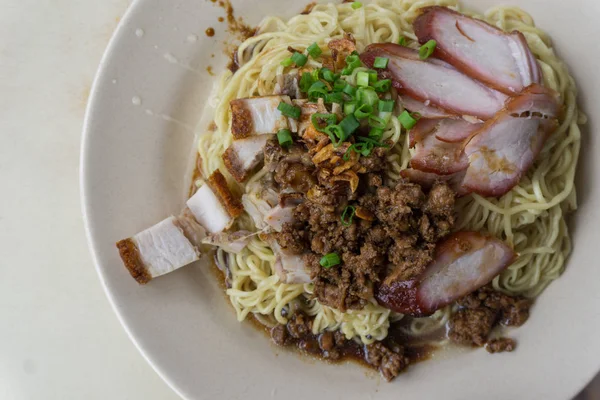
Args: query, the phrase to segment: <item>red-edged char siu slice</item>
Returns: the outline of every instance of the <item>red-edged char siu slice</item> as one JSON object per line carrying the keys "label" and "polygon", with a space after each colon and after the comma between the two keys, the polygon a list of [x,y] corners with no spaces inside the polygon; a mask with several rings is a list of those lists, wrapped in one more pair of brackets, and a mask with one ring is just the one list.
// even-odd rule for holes
{"label": "red-edged char siu slice", "polygon": [[465,147],[465,152],[470,162],[462,185],[466,190],[490,197],[499,197],[511,190],[532,165],[550,133],[556,128],[557,124],[556,118],[559,112],[559,106],[554,93],[537,85],[528,89],[509,103],[506,109],[491,120],[487,121],[479,132],[475,134]]}
{"label": "red-edged char siu slice", "polygon": [[410,166],[415,169],[425,172],[434,173],[440,175],[451,175],[466,170],[469,166],[468,160],[463,150],[463,143],[446,143],[436,138],[436,132],[438,124],[437,120],[420,120],[411,131],[412,135],[411,142],[414,142],[416,151],[410,161]]}
{"label": "red-edged char siu slice", "polygon": [[426,189],[431,189],[436,182],[445,182],[456,192],[458,197],[470,194],[462,186],[462,182],[467,171],[463,171],[449,175],[439,175],[434,173],[430,173],[410,168],[411,169],[406,169],[400,172],[401,176],[413,183],[417,183]]}
{"label": "red-edged char siu slice", "polygon": [[460,119],[441,119],[436,127],[435,135],[438,140],[448,143],[460,143],[472,136],[473,133],[480,129],[483,125],[483,123],[473,123]]}
{"label": "red-edged char siu slice", "polygon": [[541,73],[540,68],[522,33],[518,32],[507,33],[482,21],[474,19],[444,7],[438,6],[424,8],[423,12],[415,21],[413,26],[420,43],[422,44],[434,39],[437,43],[434,55],[444,60],[462,72],[485,83],[489,86],[510,95],[517,94],[530,85],[541,82]]}
{"label": "red-edged char siu slice", "polygon": [[235,180],[241,183],[245,181],[264,158],[264,149],[266,142],[275,136],[272,135],[257,135],[242,139],[234,140],[222,156],[225,165],[229,173],[233,176]]}
{"label": "red-edged char siu slice", "polygon": [[476,232],[459,232],[452,235],[437,246],[434,259],[420,278],[410,281],[397,282],[379,287],[375,297],[381,305],[397,312],[418,317],[430,315],[440,308],[448,305],[487,284],[514,261],[516,255],[512,249],[499,239]]}
{"label": "red-edged char siu slice", "polygon": [[372,68],[376,57],[383,57],[389,59],[387,70],[380,73],[392,79],[394,85],[402,95],[406,94],[417,100],[434,106],[452,114],[472,116],[485,120],[489,119],[502,109],[507,99],[506,95],[491,88],[475,80],[459,71],[444,61],[431,57],[425,60],[420,60],[418,51],[403,46],[389,43],[385,44],[372,44],[367,47],[360,57],[365,64]]}
{"label": "red-edged char siu slice", "polygon": [[409,96],[404,95],[399,98],[399,100],[403,107],[413,113],[419,114],[422,118],[431,119],[453,118],[457,118],[459,116],[454,115],[432,105],[428,105]]}

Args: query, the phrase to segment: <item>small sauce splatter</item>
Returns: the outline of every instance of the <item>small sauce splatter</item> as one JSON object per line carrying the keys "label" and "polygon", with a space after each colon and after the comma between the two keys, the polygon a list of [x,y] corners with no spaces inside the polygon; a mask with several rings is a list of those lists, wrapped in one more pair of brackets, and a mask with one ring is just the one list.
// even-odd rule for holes
{"label": "small sauce splatter", "polygon": [[307,5],[301,13],[303,15],[307,15],[311,13],[312,9],[316,6],[316,2],[312,2],[308,4]]}
{"label": "small sauce splatter", "polygon": [[210,28],[207,28],[205,32],[208,37],[213,37],[215,35],[215,31],[212,27],[208,27]]}
{"label": "small sauce splatter", "polygon": [[218,20],[220,22],[224,22],[224,18],[223,17],[219,17]]}
{"label": "small sauce splatter", "polygon": [[212,69],[212,66],[208,66],[206,69],[206,71],[210,74],[208,75],[214,76],[215,76],[215,75]]}

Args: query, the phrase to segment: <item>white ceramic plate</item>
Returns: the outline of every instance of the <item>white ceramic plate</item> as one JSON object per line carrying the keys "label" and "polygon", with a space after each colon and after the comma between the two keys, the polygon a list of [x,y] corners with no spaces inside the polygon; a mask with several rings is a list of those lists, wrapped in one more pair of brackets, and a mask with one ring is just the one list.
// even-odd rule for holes
{"label": "white ceramic plate", "polygon": [[[600,15],[600,3],[596,0],[501,0],[522,6],[550,33],[560,54],[568,63],[581,88],[580,102],[591,119],[584,131],[583,156],[580,164],[578,193],[581,206],[570,225],[574,234],[574,255],[569,259],[567,272],[538,299],[529,322],[515,333],[520,346],[515,353],[491,356],[483,350],[464,353],[450,358],[439,357],[414,366],[389,385],[357,365],[332,366],[319,362],[311,362],[272,346],[267,338],[248,324],[239,324],[211,272],[201,265],[185,268],[142,287],[137,285],[122,266],[114,243],[180,210],[189,181],[184,178],[194,138],[191,128],[197,124],[214,79],[205,71],[208,66],[220,72],[227,61],[222,51],[225,27],[216,20],[224,11],[208,0],[137,0],[124,17],[102,61],[89,104],[82,149],[82,199],[90,246],[103,284],[121,322],[138,348],[162,377],[184,398],[228,399],[282,397],[289,399],[409,398],[430,399],[442,396],[446,399],[569,399],[586,384],[600,367],[600,271],[597,252],[600,235],[600,184],[600,151],[594,136],[597,107],[600,102],[600,86],[598,42],[600,27],[593,15]],[[238,1],[233,1],[236,12],[254,25],[267,13],[289,17],[301,11],[305,4],[291,0]],[[464,2],[482,11],[500,0],[472,0]],[[212,39],[203,34],[208,27],[214,27],[218,34]]]}

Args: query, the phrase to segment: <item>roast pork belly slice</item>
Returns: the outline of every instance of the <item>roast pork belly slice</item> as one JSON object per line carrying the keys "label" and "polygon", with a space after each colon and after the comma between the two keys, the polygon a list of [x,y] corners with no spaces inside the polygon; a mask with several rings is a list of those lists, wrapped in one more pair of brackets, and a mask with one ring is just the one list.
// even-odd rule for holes
{"label": "roast pork belly slice", "polygon": [[232,194],[223,175],[217,169],[210,177],[186,203],[188,207],[198,222],[208,231],[213,234],[221,232],[230,227],[236,217],[242,213],[243,207],[238,198]]}
{"label": "roast pork belly slice", "polygon": [[516,255],[512,249],[499,239],[476,232],[456,232],[437,246],[434,259],[419,279],[408,281],[394,282],[387,285],[381,285],[378,289],[375,296],[378,302],[385,307],[397,312],[417,317],[430,315],[440,308],[448,305],[487,284],[515,260]]}
{"label": "roast pork belly slice", "polygon": [[234,179],[240,183],[244,182],[264,158],[264,147],[268,140],[274,137],[274,135],[259,135],[242,139],[234,140],[222,156],[225,166]]}
{"label": "roast pork belly slice", "polygon": [[133,278],[140,284],[145,284],[154,278],[166,274],[198,260],[200,255],[197,249],[186,236],[179,224],[176,217],[172,216],[132,237],[117,242],[117,247],[123,262]]}
{"label": "roast pork belly slice", "polygon": [[278,107],[281,102],[292,104],[290,97],[282,95],[267,96],[232,100],[230,104],[232,116],[232,124],[231,128],[234,139],[242,139],[253,135],[274,134],[283,129],[289,129],[291,128],[289,119],[278,110]]}
{"label": "roast pork belly slice", "polygon": [[252,235],[252,232],[241,230],[243,231],[231,232],[224,232],[216,234],[211,234],[205,237],[201,243],[218,247],[228,252],[236,254],[240,253],[248,244]]}
{"label": "roast pork belly slice", "polygon": [[274,266],[275,272],[279,277],[281,282],[289,284],[302,284],[311,282],[310,273],[303,259],[303,255],[290,254],[283,251],[275,239],[271,237],[269,244],[276,258]]}
{"label": "roast pork belly slice", "polygon": [[437,43],[434,55],[444,60],[462,72],[485,83],[489,86],[510,95],[517,94],[529,85],[541,82],[541,73],[540,68],[522,33],[518,32],[507,33],[480,20],[474,19],[444,7],[438,6],[424,8],[422,14],[413,22],[414,30],[421,44],[434,39]]}
{"label": "roast pork belly slice", "polygon": [[536,85],[528,89],[509,103],[506,109],[491,120],[487,121],[466,145],[465,150],[469,163],[463,185],[466,190],[490,197],[499,197],[510,191],[533,164],[549,135],[556,129],[559,106],[554,92]]}
{"label": "roast pork belly slice", "polygon": [[423,60],[419,58],[418,51],[402,46],[390,43],[369,45],[361,55],[362,62],[372,68],[376,57],[383,57],[389,59],[387,70],[381,72],[381,75],[391,78],[395,86],[402,95],[407,95],[419,101],[436,107],[450,113],[462,116],[471,116],[486,120],[493,117],[498,111],[502,109],[508,97],[504,94],[489,87],[464,74],[446,62],[433,57]]}

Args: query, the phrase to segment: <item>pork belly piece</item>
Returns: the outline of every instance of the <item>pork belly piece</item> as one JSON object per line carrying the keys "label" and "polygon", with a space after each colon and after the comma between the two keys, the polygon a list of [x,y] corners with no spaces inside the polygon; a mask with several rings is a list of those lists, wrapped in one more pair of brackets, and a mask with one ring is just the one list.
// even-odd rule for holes
{"label": "pork belly piece", "polygon": [[499,197],[510,191],[533,164],[549,135],[556,129],[559,106],[556,95],[553,91],[534,85],[512,100],[504,111],[485,123],[479,132],[475,134],[465,147],[465,152],[469,160],[469,167],[462,185],[464,189],[484,196]]}
{"label": "pork belly piece", "polygon": [[273,135],[259,135],[257,136],[251,136],[247,138],[235,140],[232,143],[222,156],[225,165],[230,174],[234,177],[235,180],[241,183],[245,181],[264,158],[264,147],[268,140],[274,137]]}
{"label": "pork belly piece", "polygon": [[419,278],[409,281],[393,282],[379,287],[375,296],[377,300],[381,305],[397,312],[418,317],[430,315],[440,308],[448,305],[487,284],[515,260],[516,255],[512,249],[499,239],[476,232],[457,232],[436,246],[434,259]]}
{"label": "pork belly piece", "polygon": [[219,247],[228,252],[236,254],[240,253],[248,244],[252,235],[252,232],[241,230],[243,231],[231,232],[224,232],[216,234],[211,234],[205,237],[202,242],[204,244]]}
{"label": "pork belly piece", "polygon": [[253,135],[274,134],[283,129],[290,129],[290,120],[277,109],[281,102],[292,104],[289,96],[279,95],[268,96],[232,100],[230,104],[232,116],[232,126],[231,128],[234,139],[242,139]]}
{"label": "pork belly piece", "polygon": [[276,258],[274,269],[276,273],[279,277],[281,282],[289,284],[302,284],[311,282],[310,276],[310,272],[307,268],[302,255],[288,254],[282,249],[274,238],[269,238],[268,242]]}
{"label": "pork belly piece", "polygon": [[210,233],[218,233],[230,227],[236,217],[242,213],[243,207],[239,199],[231,193],[225,179],[220,171],[216,170],[207,181],[186,203],[188,207],[198,222]]}
{"label": "pork belly piece", "polygon": [[119,241],[117,247],[123,262],[133,278],[140,284],[145,284],[154,278],[168,273],[198,260],[200,255],[197,249],[186,236],[183,230],[179,225],[176,217],[172,216],[130,238]]}
{"label": "pork belly piece", "polygon": [[444,60],[462,72],[485,83],[489,86],[510,95],[517,94],[530,85],[536,83],[541,83],[541,73],[540,68],[522,33],[517,31],[507,33],[480,20],[474,19],[444,7],[438,6],[423,8],[423,13],[413,22],[414,31],[422,45],[432,39],[437,42],[435,56]]}
{"label": "pork belly piece", "polygon": [[372,68],[376,57],[389,58],[388,69],[379,73],[383,76],[392,79],[394,85],[402,95],[407,95],[426,104],[432,105],[449,113],[464,116],[472,116],[485,120],[493,117],[498,111],[502,109],[508,97],[504,94],[489,87],[464,74],[446,62],[433,57],[423,60],[419,58],[418,51],[402,46],[390,43],[369,45],[360,56],[363,62]]}

